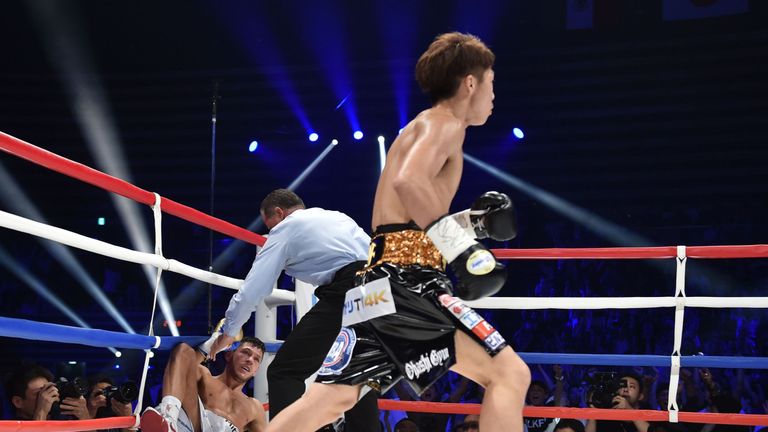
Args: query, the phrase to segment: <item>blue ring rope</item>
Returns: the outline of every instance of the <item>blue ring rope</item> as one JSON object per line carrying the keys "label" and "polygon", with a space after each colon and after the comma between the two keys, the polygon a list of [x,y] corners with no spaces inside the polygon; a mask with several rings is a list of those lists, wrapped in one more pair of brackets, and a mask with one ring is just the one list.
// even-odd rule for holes
{"label": "blue ring rope", "polygon": [[[78,344],[97,347],[113,347],[127,349],[151,349],[155,343],[155,338],[150,336],[68,326],[0,316],[0,336],[36,340]],[[527,363],[537,364],[603,365],[608,366],[645,366],[670,367],[671,356],[650,355],[586,354],[519,352],[520,357]],[[768,357],[708,356],[680,356],[681,367],[701,367],[751,369],[768,369]],[[158,350],[169,350],[181,342],[195,346],[207,340],[208,336],[191,336],[179,337],[163,336]],[[274,353],[281,347],[281,342],[265,343],[267,352]]]}
{"label": "blue ring rope", "polygon": [[[132,334],[96,329],[92,329],[40,322],[16,318],[0,317],[0,336],[36,340],[78,344],[97,347],[113,347],[127,349],[152,349],[156,343],[155,337],[144,335]],[[157,350],[169,350],[179,343],[183,342],[195,346],[207,340],[208,336],[189,336],[185,337],[161,337],[161,343]]]}

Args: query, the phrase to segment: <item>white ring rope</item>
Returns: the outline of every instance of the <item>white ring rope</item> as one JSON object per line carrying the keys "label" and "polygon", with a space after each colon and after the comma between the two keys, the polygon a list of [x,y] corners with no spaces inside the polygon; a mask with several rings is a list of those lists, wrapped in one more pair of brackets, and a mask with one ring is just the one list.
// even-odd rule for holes
{"label": "white ring rope", "polygon": [[768,308],[768,297],[712,297],[708,296],[682,297],[663,296],[659,297],[551,297],[547,298],[533,297],[490,297],[473,301],[467,301],[466,304],[474,308],[489,309],[533,310],[540,309],[633,309],[675,307],[680,303],[687,307],[716,308]]}
{"label": "white ring rope", "polygon": [[55,241],[69,246],[125,261],[152,266],[187,276],[194,279],[220,286],[237,290],[242,284],[244,280],[229,277],[196,268],[173,259],[168,259],[156,254],[141,252],[118,246],[105,242],[87,237],[70,231],[44,224],[9,213],[0,210],[0,226]]}

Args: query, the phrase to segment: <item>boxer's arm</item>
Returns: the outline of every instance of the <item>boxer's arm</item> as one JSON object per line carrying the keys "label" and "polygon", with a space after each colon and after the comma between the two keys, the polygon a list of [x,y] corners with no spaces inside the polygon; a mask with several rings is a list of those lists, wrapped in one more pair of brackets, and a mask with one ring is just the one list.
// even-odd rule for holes
{"label": "boxer's arm", "polygon": [[446,118],[439,118],[422,121],[419,125],[414,142],[401,157],[398,173],[394,177],[393,186],[408,215],[422,228],[447,213],[450,205],[450,200],[442,201],[435,187],[435,179],[451,155],[456,152],[456,146],[462,142],[464,129],[460,122]]}
{"label": "boxer's arm", "polygon": [[257,399],[251,398],[250,399],[253,403],[254,409],[253,413],[254,415],[253,419],[245,426],[245,432],[262,432],[266,430],[266,414],[262,404]]}

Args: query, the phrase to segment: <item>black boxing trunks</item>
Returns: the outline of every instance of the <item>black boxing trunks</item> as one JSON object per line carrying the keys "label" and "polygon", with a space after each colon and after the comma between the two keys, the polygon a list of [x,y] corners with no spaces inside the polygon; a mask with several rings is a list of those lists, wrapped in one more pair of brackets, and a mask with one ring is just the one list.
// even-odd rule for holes
{"label": "black boxing trunks", "polygon": [[445,264],[442,256],[422,230],[413,223],[378,226],[371,241],[368,265],[357,274],[358,286],[349,292],[345,300],[344,321],[341,331],[318,373],[317,382],[354,385],[364,384],[383,394],[403,377],[419,395],[447,372],[455,362],[454,334],[457,329],[467,334],[493,357],[507,345],[503,337],[476,312],[452,295],[452,283],[444,272]]}

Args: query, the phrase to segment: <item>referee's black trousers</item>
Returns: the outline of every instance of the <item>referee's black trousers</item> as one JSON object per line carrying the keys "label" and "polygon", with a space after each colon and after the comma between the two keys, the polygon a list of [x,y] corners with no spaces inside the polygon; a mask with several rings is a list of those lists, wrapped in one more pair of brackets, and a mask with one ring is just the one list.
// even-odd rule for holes
{"label": "referee's black trousers", "polygon": [[[304,316],[293,329],[275,356],[267,371],[270,418],[274,418],[282,410],[301,397],[305,390],[305,380],[318,370],[339,333],[341,326],[343,305],[346,291],[354,285],[353,277],[356,271],[364,267],[365,261],[358,261],[341,268],[336,273],[332,282],[317,288],[315,294],[319,300]],[[346,431],[353,432],[381,432],[378,415],[377,392],[370,391],[354,407],[345,413]]]}

